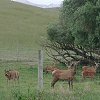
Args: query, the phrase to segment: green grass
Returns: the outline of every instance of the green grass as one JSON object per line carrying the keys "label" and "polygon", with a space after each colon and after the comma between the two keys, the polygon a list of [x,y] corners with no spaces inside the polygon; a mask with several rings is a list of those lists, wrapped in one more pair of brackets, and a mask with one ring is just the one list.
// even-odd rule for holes
{"label": "green grass", "polygon": [[[52,75],[50,74],[44,74],[44,87],[42,91],[38,91],[38,81],[37,77],[38,73],[37,67],[36,65],[32,66],[27,65],[22,63],[16,62],[12,63],[0,63],[0,96],[0,100],[99,100],[100,98],[100,90],[99,92],[100,86],[100,80],[98,79],[93,80],[95,81],[90,81],[92,80],[88,79],[87,80],[82,82],[81,80],[82,79],[77,77],[77,79],[80,81],[74,81],[74,89],[70,89],[69,91],[68,85],[66,81],[60,81],[55,84],[55,88],[53,90],[51,87]],[[4,70],[6,69],[17,69],[20,73],[20,80],[19,85],[16,81],[16,84],[12,81],[9,82],[9,84],[7,84],[6,77],[4,75]]]}
{"label": "green grass", "polygon": [[[58,9],[42,9],[26,5],[13,2],[10,2],[10,0],[0,0],[0,59],[4,61],[4,62],[0,61],[0,100],[100,100],[100,82],[98,78],[97,78],[93,81],[88,80],[90,79],[85,80],[87,81],[81,82],[81,78],[80,73],[78,74],[77,79],[79,81],[74,82],[74,87],[73,91],[68,89],[68,84],[65,82],[57,82],[54,89],[51,88],[51,84],[52,78],[51,74],[44,74],[44,86],[43,91],[38,91],[38,81],[37,77],[38,73],[37,64],[36,60],[38,56],[38,51],[36,51],[40,48],[39,44],[42,38],[40,37],[46,37],[46,30],[48,25],[57,21],[58,19]],[[7,82],[5,75],[4,77],[4,70],[6,69],[15,69],[19,71],[20,73],[20,84],[16,83],[16,84],[12,81],[10,81],[8,85]],[[5,62],[5,60],[17,60],[15,59],[22,60],[30,60],[34,61],[32,65],[31,65],[27,62]]]}
{"label": "green grass", "polygon": [[[0,100],[14,100],[13,95],[12,97],[13,93],[17,94],[15,93],[20,92],[25,95],[26,94],[27,94],[29,88],[33,90],[37,88],[37,77],[36,79],[37,75],[37,69],[36,67],[32,68],[29,66],[19,63],[1,63],[0,67],[1,69],[0,73],[1,72],[0,76],[1,74],[0,81]],[[20,80],[19,85],[16,81],[16,85],[13,81],[10,81],[7,85],[6,77],[4,75],[4,70],[6,69],[15,69],[19,71],[20,73]]]}
{"label": "green grass", "polygon": [[12,2],[9,0],[0,0],[0,53],[1,55],[5,54],[9,56],[8,52],[12,51],[10,52],[13,53],[9,55],[13,55],[17,52],[17,48],[20,52],[24,51],[22,52],[34,51],[40,48],[40,41],[46,37],[46,33],[47,27],[48,25],[57,21],[58,19],[58,9],[44,9],[35,7],[22,4],[14,2]]}

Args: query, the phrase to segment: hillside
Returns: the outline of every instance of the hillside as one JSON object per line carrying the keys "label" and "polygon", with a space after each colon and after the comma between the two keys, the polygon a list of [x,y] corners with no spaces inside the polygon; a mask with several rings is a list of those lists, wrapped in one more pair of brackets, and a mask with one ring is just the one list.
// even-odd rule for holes
{"label": "hillside", "polygon": [[49,24],[54,22],[57,21],[58,17],[58,10],[56,9],[43,9],[26,5],[18,3],[12,2],[9,0],[0,0],[0,48],[3,49],[12,49],[12,50],[17,48],[29,48],[27,49],[36,48],[40,47],[38,45],[39,41],[41,38],[41,36],[45,37],[46,35],[46,29]]}

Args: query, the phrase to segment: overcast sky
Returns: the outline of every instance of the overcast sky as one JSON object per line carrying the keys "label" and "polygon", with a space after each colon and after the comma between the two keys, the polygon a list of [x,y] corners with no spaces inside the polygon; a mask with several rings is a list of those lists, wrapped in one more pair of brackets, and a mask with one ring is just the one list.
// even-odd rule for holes
{"label": "overcast sky", "polygon": [[57,4],[62,4],[60,3],[64,0],[28,0],[26,1],[31,1],[32,3],[39,4],[52,4],[50,3]]}

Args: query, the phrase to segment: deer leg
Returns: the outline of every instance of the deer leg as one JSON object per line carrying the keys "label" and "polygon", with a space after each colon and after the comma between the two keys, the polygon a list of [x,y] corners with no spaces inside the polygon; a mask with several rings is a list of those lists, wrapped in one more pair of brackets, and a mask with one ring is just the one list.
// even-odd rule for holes
{"label": "deer leg", "polygon": [[73,88],[73,80],[69,81],[71,82],[72,90]]}
{"label": "deer leg", "polygon": [[82,81],[85,80],[85,75],[82,74]]}
{"label": "deer leg", "polygon": [[85,76],[83,76],[83,80],[85,80]]}
{"label": "deer leg", "polygon": [[17,80],[18,82],[19,85],[19,76]]}
{"label": "deer leg", "polygon": [[48,71],[46,71],[46,74],[48,74]]}
{"label": "deer leg", "polygon": [[51,87],[53,87],[53,89],[55,84],[59,79],[55,77],[54,76],[52,83],[51,82]]}
{"label": "deer leg", "polygon": [[68,80],[69,87],[70,89],[70,80]]}
{"label": "deer leg", "polygon": [[7,79],[7,85],[9,85],[9,79]]}
{"label": "deer leg", "polygon": [[94,76],[92,74],[91,77],[91,82],[93,80]]}

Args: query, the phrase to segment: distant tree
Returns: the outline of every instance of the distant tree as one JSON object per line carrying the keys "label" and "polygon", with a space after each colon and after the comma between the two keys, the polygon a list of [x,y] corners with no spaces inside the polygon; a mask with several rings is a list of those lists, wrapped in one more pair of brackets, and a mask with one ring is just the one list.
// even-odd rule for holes
{"label": "distant tree", "polygon": [[48,55],[52,57],[57,60],[66,64],[68,61],[73,60],[78,60],[82,58],[87,59],[93,61],[98,61],[98,59],[100,59],[99,52],[95,51],[98,49],[100,49],[100,0],[64,0],[63,5],[60,11],[61,12],[59,20],[60,21],[56,24],[54,24],[48,27],[47,31],[48,37],[48,41],[47,41],[43,44],[48,53]]}

